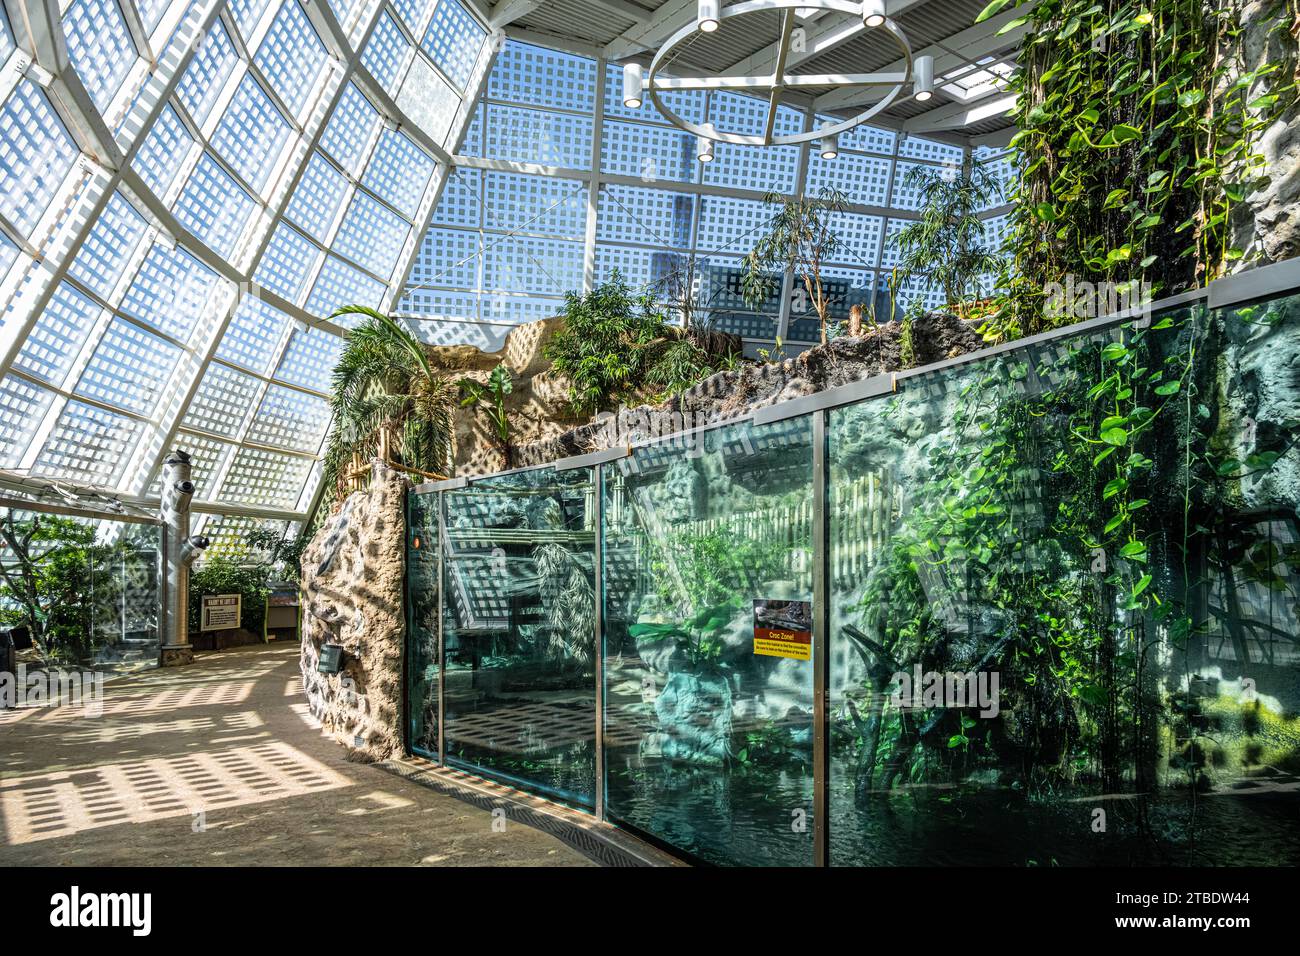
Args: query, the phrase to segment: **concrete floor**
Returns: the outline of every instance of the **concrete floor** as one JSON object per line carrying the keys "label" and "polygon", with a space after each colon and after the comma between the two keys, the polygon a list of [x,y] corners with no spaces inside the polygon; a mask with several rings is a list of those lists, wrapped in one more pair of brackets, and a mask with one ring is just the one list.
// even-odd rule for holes
{"label": "concrete floor", "polygon": [[71,707],[0,710],[0,865],[424,865],[579,866],[595,864],[550,835],[509,820],[503,832],[493,831],[491,813],[368,765],[348,762],[341,747],[321,737],[302,697],[296,646],[266,645],[199,654],[194,665],[111,679],[105,684],[102,716]]}

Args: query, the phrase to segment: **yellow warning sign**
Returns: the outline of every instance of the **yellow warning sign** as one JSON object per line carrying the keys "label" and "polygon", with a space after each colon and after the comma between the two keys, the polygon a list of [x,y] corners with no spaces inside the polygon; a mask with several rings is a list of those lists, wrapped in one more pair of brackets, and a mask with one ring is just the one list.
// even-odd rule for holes
{"label": "yellow warning sign", "polygon": [[811,603],[803,601],[756,599],[754,603],[754,654],[760,656],[772,656],[804,661],[811,660]]}

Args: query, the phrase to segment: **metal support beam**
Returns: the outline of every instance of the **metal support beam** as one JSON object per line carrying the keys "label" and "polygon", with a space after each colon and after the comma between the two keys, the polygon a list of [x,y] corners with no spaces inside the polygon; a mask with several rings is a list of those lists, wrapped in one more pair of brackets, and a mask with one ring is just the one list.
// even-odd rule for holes
{"label": "metal support beam", "polygon": [[1014,93],[991,97],[974,103],[959,102],[923,113],[904,122],[903,129],[910,133],[924,134],[945,130],[959,130],[988,119],[1009,114],[1015,107],[1018,97]]}
{"label": "metal support beam", "polygon": [[823,408],[812,415],[813,497],[812,501],[813,609],[812,661],[813,665],[813,770],[814,784],[813,831],[814,837],[813,857],[815,866],[828,866],[829,848],[829,799],[828,776],[829,772],[828,657],[829,602],[826,509],[827,476],[826,455],[826,412]]}
{"label": "metal support beam", "polygon": [[591,471],[594,488],[593,580],[594,610],[594,641],[593,654],[595,681],[595,780],[594,813],[598,821],[604,819],[605,768],[604,721],[604,576],[603,572],[604,482],[605,465],[599,463]]}
{"label": "metal support beam", "polygon": [[[987,56],[1016,47],[1027,30],[1027,26],[1016,27],[1005,33],[999,33],[1007,24],[1025,15],[1027,7],[1023,5],[1002,13],[918,51],[913,50],[913,56],[928,55],[935,58],[934,70],[936,89],[942,89],[942,75]],[[861,89],[834,90],[816,99],[815,106],[820,111],[849,109],[870,100]],[[904,69],[905,63],[900,59],[881,69],[885,71]]]}

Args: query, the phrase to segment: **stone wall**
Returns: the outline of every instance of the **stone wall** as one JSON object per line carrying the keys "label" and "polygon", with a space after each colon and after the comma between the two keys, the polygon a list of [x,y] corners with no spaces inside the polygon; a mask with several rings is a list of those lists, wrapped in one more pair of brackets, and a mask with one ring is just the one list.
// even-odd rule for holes
{"label": "stone wall", "polygon": [[[627,409],[516,449],[515,466],[539,464],[596,450],[643,441],[657,434],[666,434],[743,415],[749,411],[901,368],[900,324],[892,321],[861,337],[842,336],[785,361],[749,366],[716,374],[664,404]],[[914,365],[924,365],[979,349],[985,344],[971,325],[945,313],[933,312],[917,318],[913,323]],[[484,474],[497,469],[471,469],[456,474]]]}
{"label": "stone wall", "polygon": [[[368,489],[353,493],[321,526],[303,554],[301,586],[306,603],[302,629],[300,664],[304,689],[312,714],[322,722],[324,734],[344,744],[355,759],[381,760],[403,751],[401,718],[404,632],[403,587],[405,548],[405,477],[375,461]],[[317,672],[323,644],[342,645],[342,668],[336,675]]]}
{"label": "stone wall", "polygon": [[[542,346],[562,320],[551,318],[517,326],[508,333],[501,350],[485,352],[473,346],[435,346],[429,350],[431,366],[455,379],[466,378],[484,383],[493,369],[504,362],[513,377],[513,390],[505,400],[515,444],[528,444],[552,438],[579,424],[579,420],[565,416],[567,385],[563,379],[547,374],[550,364],[542,355]],[[478,408],[457,408],[454,414],[453,474],[480,474],[503,470],[500,453]]]}
{"label": "stone wall", "polygon": [[[1267,165],[1264,185],[1252,193],[1233,211],[1234,244],[1247,253],[1234,267],[1237,272],[1262,264],[1280,261],[1300,255],[1300,103],[1295,103],[1258,134],[1253,145]],[[1240,67],[1235,76],[1273,62],[1281,68],[1267,81],[1274,86],[1300,80],[1300,16],[1279,0],[1235,0],[1236,22],[1244,26],[1238,36],[1225,36],[1221,57],[1239,61]],[[1288,18],[1279,20],[1279,12]]]}

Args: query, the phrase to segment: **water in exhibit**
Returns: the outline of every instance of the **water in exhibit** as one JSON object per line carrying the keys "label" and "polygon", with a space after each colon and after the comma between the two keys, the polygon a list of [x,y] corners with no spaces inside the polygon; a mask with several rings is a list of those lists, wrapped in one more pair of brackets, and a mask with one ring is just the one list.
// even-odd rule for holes
{"label": "water in exhibit", "polygon": [[[518,471],[411,498],[411,534],[424,536],[411,565],[411,747],[436,756],[439,685],[447,761],[589,807],[603,785],[603,816],[698,860],[719,864],[812,865],[817,824],[824,825],[831,865],[1285,864],[1300,858],[1300,296],[1215,311],[1197,303],[901,375],[886,394],[759,426],[747,419],[640,446],[593,469]],[[825,819],[818,821],[815,648],[825,646]],[[603,691],[603,781],[596,781],[596,680]],[[437,562],[443,561],[443,674],[437,670]],[[594,646],[597,581],[601,591],[602,667]],[[823,535],[817,533],[817,480],[824,480]],[[447,514],[439,549],[438,495]]]}

